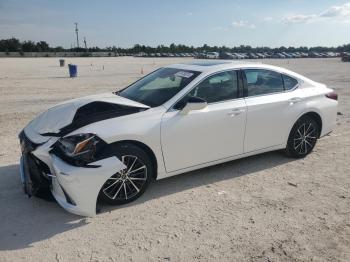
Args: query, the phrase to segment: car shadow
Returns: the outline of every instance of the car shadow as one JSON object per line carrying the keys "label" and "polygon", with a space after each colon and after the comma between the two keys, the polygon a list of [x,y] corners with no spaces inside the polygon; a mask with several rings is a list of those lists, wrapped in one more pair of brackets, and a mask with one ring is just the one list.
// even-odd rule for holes
{"label": "car shadow", "polygon": [[141,204],[150,200],[160,198],[166,195],[170,195],[176,193],[194,188],[212,184],[218,182],[231,179],[245,175],[247,175],[267,169],[282,165],[295,160],[295,159],[287,157],[280,151],[274,151],[224,163],[175,176],[155,181],[151,183],[144,195],[129,204],[118,206],[112,206],[99,202],[98,205],[100,213],[109,212],[118,209],[126,208],[133,205]]}
{"label": "car shadow", "polygon": [[0,250],[13,250],[31,247],[34,244],[42,240],[48,239],[57,234],[59,234],[87,224],[87,219],[66,212],[54,202],[50,202],[37,198],[32,198],[28,199],[23,192],[19,176],[19,164],[0,167]]}
{"label": "car shadow", "polygon": [[[56,203],[47,201],[37,198],[28,199],[23,193],[19,176],[19,166],[17,164],[0,167],[0,250],[13,250],[31,247],[35,243],[52,237],[56,235],[88,224],[89,220],[82,217],[76,216],[65,211]],[[233,179],[240,176],[247,175],[263,170],[275,167],[293,161],[293,159],[286,157],[279,152],[271,152],[242,159],[190,172],[180,175],[153,182],[144,195],[135,201],[125,205],[119,206],[110,206],[99,203],[99,207],[102,213],[125,208],[135,205],[140,205],[147,201],[205,185],[209,185],[221,181]]]}

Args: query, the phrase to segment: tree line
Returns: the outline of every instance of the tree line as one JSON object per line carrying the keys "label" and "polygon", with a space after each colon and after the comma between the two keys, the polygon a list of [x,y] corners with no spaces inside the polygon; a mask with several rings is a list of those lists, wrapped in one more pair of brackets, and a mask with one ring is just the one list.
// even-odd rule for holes
{"label": "tree line", "polygon": [[350,44],[348,44],[336,47],[324,47],[320,46],[312,47],[288,47],[282,46],[277,48],[263,47],[252,47],[248,45],[242,45],[234,47],[220,46],[210,46],[206,44],[202,46],[197,47],[180,44],[175,44],[173,43],[168,46],[164,45],[159,45],[155,47],[137,44],[130,48],[124,48],[113,46],[102,48],[97,47],[81,48],[64,48],[60,46],[54,47],[50,47],[46,41],[42,41],[36,42],[28,40],[23,42],[15,38],[6,39],[0,40],[0,52],[105,52],[126,53],[135,54],[143,52],[144,53],[182,53],[205,52],[219,52],[254,53],[269,52],[267,53],[286,52],[350,52]]}

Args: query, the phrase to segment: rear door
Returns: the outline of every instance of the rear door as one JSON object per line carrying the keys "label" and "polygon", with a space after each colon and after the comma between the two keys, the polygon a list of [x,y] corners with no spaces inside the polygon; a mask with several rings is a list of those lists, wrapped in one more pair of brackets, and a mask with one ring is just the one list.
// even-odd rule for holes
{"label": "rear door", "polygon": [[246,131],[244,145],[244,152],[246,153],[271,147],[285,144],[292,124],[305,107],[305,102],[302,90],[298,88],[298,81],[291,77],[274,71],[263,69],[244,69],[243,72],[245,87],[245,99],[247,107],[247,116]]}

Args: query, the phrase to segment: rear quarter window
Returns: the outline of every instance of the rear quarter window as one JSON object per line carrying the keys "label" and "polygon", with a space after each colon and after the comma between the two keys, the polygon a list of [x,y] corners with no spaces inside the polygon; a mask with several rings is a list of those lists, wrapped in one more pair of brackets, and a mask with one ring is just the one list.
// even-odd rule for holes
{"label": "rear quarter window", "polygon": [[284,86],[285,90],[290,90],[294,88],[298,85],[298,81],[296,79],[289,76],[285,75],[282,74],[283,82],[284,82]]}

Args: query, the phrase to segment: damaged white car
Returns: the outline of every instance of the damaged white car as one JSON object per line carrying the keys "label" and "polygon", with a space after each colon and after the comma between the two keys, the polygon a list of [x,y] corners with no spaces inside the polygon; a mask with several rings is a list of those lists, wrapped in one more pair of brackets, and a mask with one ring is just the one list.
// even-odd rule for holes
{"label": "damaged white car", "polygon": [[216,61],[212,62],[172,65],[155,71],[120,91],[113,93],[84,97],[59,104],[43,113],[30,122],[19,135],[22,152],[20,167],[21,180],[26,194],[40,196],[50,192],[61,206],[70,212],[86,216],[96,215],[96,202],[100,199],[110,204],[120,205],[135,200],[144,192],[151,181],[208,166],[268,151],[283,149],[291,156],[299,158],[305,156],[312,151],[318,138],[330,133],[336,124],[337,96],[332,89],[286,69],[260,64],[250,64]]}

